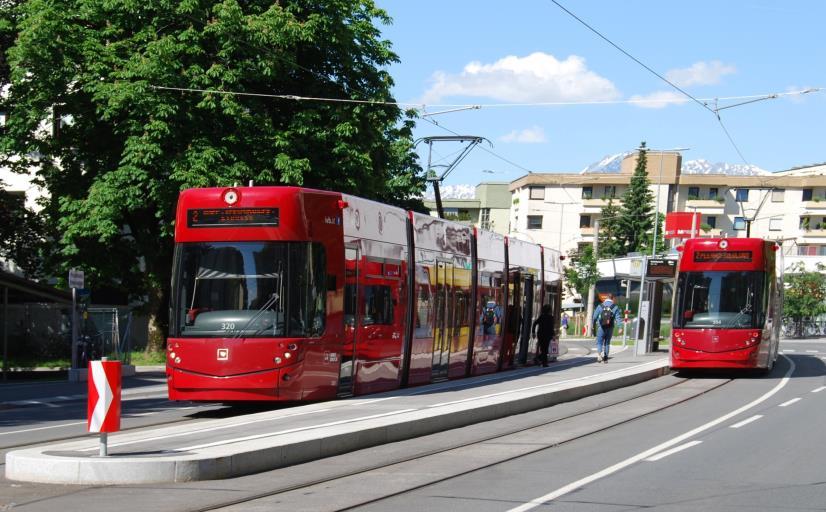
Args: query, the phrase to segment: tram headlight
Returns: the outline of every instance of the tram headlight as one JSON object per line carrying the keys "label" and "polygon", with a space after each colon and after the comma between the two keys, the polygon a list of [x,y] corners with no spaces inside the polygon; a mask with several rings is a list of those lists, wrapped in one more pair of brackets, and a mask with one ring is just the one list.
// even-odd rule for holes
{"label": "tram headlight", "polygon": [[290,359],[292,355],[291,354],[290,352],[286,352],[284,355],[285,360],[286,359]]}
{"label": "tram headlight", "polygon": [[294,351],[298,349],[297,344],[291,343],[293,344],[289,344],[287,348],[292,351]]}
{"label": "tram headlight", "polygon": [[170,359],[175,360],[176,358],[176,354],[174,351],[170,353]]}
{"label": "tram headlight", "polygon": [[281,357],[276,357],[275,356],[274,361],[276,364],[280,364],[282,361]]}
{"label": "tram headlight", "polygon": [[176,357],[174,361],[175,361],[176,364],[179,364],[181,362],[181,358],[180,357]]}

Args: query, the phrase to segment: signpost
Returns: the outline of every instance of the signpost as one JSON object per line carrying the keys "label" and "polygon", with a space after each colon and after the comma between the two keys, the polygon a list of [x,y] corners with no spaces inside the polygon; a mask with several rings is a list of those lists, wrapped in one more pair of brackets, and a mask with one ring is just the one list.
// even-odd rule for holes
{"label": "signpost", "polygon": [[78,369],[78,349],[77,344],[79,332],[78,327],[77,302],[77,290],[84,288],[85,281],[84,276],[84,272],[76,269],[69,270],[68,280],[69,286],[72,290],[72,330],[71,365],[72,369]]}

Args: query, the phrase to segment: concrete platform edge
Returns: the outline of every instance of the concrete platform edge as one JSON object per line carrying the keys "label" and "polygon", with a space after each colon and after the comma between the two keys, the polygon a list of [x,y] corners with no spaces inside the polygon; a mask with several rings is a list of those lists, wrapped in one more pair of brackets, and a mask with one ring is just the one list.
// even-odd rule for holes
{"label": "concrete platform edge", "polygon": [[348,432],[314,438],[286,445],[269,446],[254,450],[220,456],[186,456],[164,459],[148,459],[124,456],[98,457],[76,457],[48,454],[49,446],[8,452],[6,456],[6,477],[11,480],[45,483],[91,485],[164,483],[231,478],[284,467],[397,441],[409,439],[534,410],[639,383],[668,373],[669,367],[665,365],[565,389],[551,391],[502,403],[454,411],[398,423],[382,423]]}

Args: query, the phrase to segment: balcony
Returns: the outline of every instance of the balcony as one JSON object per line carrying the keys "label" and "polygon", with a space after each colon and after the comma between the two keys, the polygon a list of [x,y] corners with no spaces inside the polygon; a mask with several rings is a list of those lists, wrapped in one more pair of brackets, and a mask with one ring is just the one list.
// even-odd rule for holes
{"label": "balcony", "polygon": [[714,238],[718,238],[721,236],[722,230],[720,229],[715,229],[713,228],[706,231],[701,229],[699,231],[699,236],[701,237]]}
{"label": "balcony", "polygon": [[[601,208],[609,204],[609,198],[582,198],[582,205],[587,208]],[[613,205],[618,206],[622,204],[620,198],[614,196],[613,201]]]}
{"label": "balcony", "polygon": [[696,209],[700,211],[709,210],[722,211],[725,206],[725,202],[714,199],[693,199],[691,198],[686,201],[686,208]]}
{"label": "balcony", "polygon": [[594,228],[592,227],[580,227],[580,232],[582,236],[593,236],[594,234]]}
{"label": "balcony", "polygon": [[821,238],[826,237],[826,228],[822,228],[818,229],[804,229],[801,231],[801,235],[806,238]]}
{"label": "balcony", "polygon": [[804,201],[803,204],[804,208],[809,209],[822,209],[820,210],[826,209],[826,200],[811,200],[809,201]]}

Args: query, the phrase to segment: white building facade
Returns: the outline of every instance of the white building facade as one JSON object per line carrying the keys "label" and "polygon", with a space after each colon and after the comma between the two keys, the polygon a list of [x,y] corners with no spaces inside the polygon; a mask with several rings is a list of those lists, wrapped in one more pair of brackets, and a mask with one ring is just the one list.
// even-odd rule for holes
{"label": "white building facade", "polygon": [[[678,152],[647,151],[647,171],[656,206],[662,214],[670,212],[697,212],[701,214],[700,236],[754,237],[777,241],[782,245],[787,267],[798,260],[804,262],[808,270],[815,270],[817,262],[826,263],[826,163],[762,175],[681,174],[682,158]],[[611,201],[618,207],[636,166],[638,154],[634,153],[624,159],[619,172],[603,172],[559,174],[528,174],[511,183],[510,189],[512,197],[510,235],[539,243],[567,254],[581,245],[594,243],[594,225],[601,216],[603,207]],[[658,232],[660,240],[664,233]]]}

